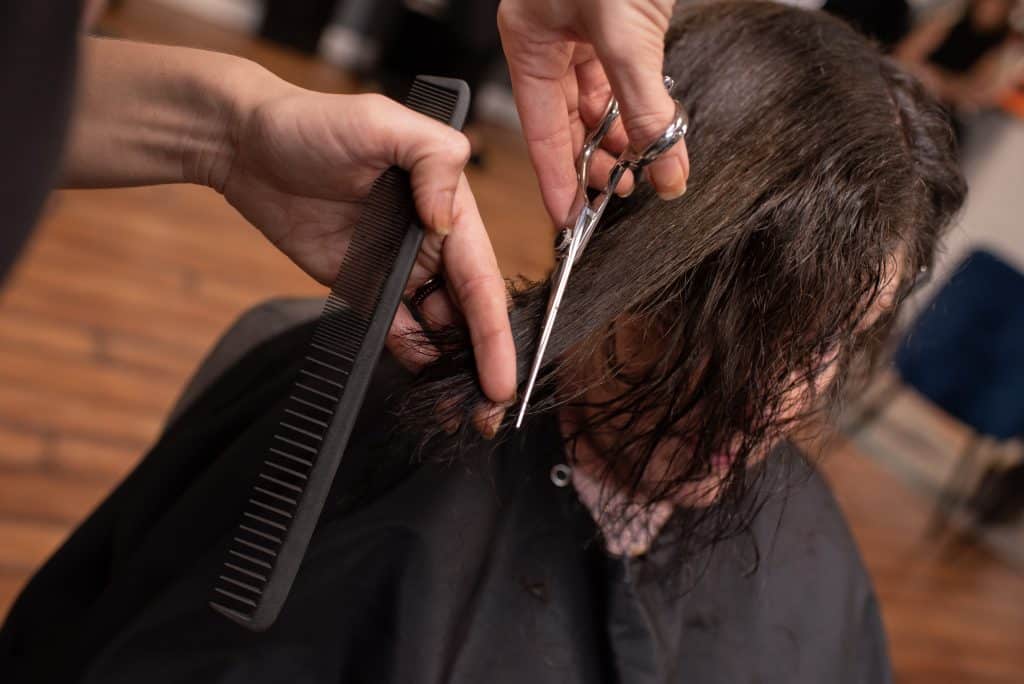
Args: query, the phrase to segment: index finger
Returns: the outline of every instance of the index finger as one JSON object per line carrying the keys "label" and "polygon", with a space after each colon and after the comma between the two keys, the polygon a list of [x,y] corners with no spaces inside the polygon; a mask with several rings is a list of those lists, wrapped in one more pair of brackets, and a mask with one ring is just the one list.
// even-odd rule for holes
{"label": "index finger", "polygon": [[481,386],[488,398],[497,403],[508,403],[514,399],[516,388],[516,357],[509,319],[505,284],[499,270],[496,258],[465,175],[461,175],[455,194],[453,229],[443,242],[441,258],[449,290],[467,321]]}
{"label": "index finger", "polygon": [[545,206],[552,218],[560,225],[569,213],[577,188],[572,131],[563,84],[560,80],[519,73],[517,69],[510,69],[513,91],[524,136],[532,164],[536,172]]}

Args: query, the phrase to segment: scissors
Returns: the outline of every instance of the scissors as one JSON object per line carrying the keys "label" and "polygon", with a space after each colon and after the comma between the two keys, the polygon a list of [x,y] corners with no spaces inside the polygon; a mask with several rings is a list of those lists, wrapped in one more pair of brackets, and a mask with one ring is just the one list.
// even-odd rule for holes
{"label": "scissors", "polygon": [[[614,96],[609,101],[600,123],[587,137],[577,161],[577,190],[569,216],[574,218],[571,226],[566,226],[560,231],[555,248],[557,263],[551,277],[551,287],[544,320],[516,423],[516,429],[521,427],[543,362],[543,358],[572,269],[582,254],[618,185],[626,171],[633,171],[635,179],[639,181],[639,172],[677,143],[686,134],[689,124],[689,117],[679,101],[675,100],[675,116],[661,136],[639,154],[629,146],[617,160],[610,172],[606,186],[591,200],[589,195],[588,182],[591,159],[619,115],[619,106]],[[665,76],[665,87],[670,90],[674,84],[671,78]]]}

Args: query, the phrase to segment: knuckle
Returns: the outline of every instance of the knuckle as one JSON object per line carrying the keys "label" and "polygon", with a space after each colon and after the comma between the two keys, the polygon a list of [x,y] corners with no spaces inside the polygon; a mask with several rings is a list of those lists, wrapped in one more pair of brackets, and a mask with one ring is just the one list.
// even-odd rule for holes
{"label": "knuckle", "polygon": [[366,109],[375,113],[388,113],[396,103],[388,97],[378,93],[367,93],[358,96]]}
{"label": "knuckle", "polygon": [[485,305],[491,303],[487,299],[495,299],[492,292],[501,291],[502,278],[499,273],[481,273],[463,278],[454,284],[455,294],[459,301],[465,308],[476,304]]}
{"label": "knuckle", "polygon": [[634,49],[630,45],[629,41],[616,40],[612,37],[616,36],[614,32],[603,27],[599,33],[602,49],[601,53],[602,61],[606,66],[629,65],[635,57]]}
{"label": "knuckle", "polygon": [[635,112],[623,116],[623,124],[630,139],[639,144],[647,144],[663,132],[670,119],[670,115],[648,110],[648,111]]}
{"label": "knuckle", "polygon": [[566,125],[558,125],[548,129],[540,130],[534,126],[524,127],[523,134],[524,138],[529,145],[548,148],[572,145],[571,129]]}
{"label": "knuckle", "polygon": [[475,331],[473,334],[472,345],[475,351],[491,346],[494,342],[501,339],[505,333],[503,329],[497,326],[488,326],[483,329]]}
{"label": "knuckle", "polygon": [[467,136],[461,132],[448,128],[445,143],[445,148],[451,159],[460,169],[467,163],[471,155],[471,145]]}
{"label": "knuckle", "polygon": [[423,123],[430,125],[423,127],[423,138],[418,161],[424,162],[429,166],[442,166],[448,169],[461,171],[468,161],[471,153],[469,139],[462,133],[432,120],[428,120]]}
{"label": "knuckle", "polygon": [[456,184],[459,176],[469,159],[471,153],[469,139],[455,130],[429,127],[430,133],[421,140],[422,144],[418,146],[416,157],[413,163],[414,171],[422,171],[433,181],[448,184]]}
{"label": "knuckle", "polygon": [[580,96],[581,104],[584,103],[594,108],[602,107],[606,106],[609,100],[613,95],[611,87],[607,80],[605,80],[581,91]]}

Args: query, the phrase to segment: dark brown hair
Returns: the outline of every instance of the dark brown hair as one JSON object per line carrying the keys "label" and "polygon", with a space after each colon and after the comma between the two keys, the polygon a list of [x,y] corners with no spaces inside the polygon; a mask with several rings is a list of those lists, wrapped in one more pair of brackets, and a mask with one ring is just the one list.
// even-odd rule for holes
{"label": "dark brown hair", "polygon": [[[665,68],[692,120],[687,142],[692,168],[688,194],[673,202],[660,202],[646,186],[611,207],[572,276],[549,347],[533,414],[583,400],[567,388],[566,375],[601,358],[603,375],[625,389],[614,401],[589,408],[594,418],[582,431],[609,424],[624,425],[614,449],[602,456],[635,487],[658,444],[675,437],[687,445],[655,499],[709,476],[716,453],[735,455],[720,500],[739,502],[750,485],[747,463],[754,451],[792,427],[782,402],[791,389],[809,387],[827,362],[838,360],[840,380],[848,376],[852,359],[884,337],[895,307],[866,326],[887,276],[899,278],[897,302],[906,294],[918,273],[930,265],[938,238],[963,201],[965,191],[946,114],[919,84],[845,24],[824,14],[766,2],[718,2],[681,7],[666,39]],[[444,355],[423,372],[406,401],[406,416],[428,438],[439,435],[438,410],[463,422],[458,436],[436,440],[444,454],[453,454],[475,437],[467,418],[483,399],[474,374],[472,352],[458,330],[437,335]],[[515,287],[511,315],[521,382],[528,370],[548,293],[547,282]],[[657,358],[638,371],[616,348],[616,331],[628,319],[632,334],[657,342]],[[742,516],[724,513],[713,535],[725,534]]]}

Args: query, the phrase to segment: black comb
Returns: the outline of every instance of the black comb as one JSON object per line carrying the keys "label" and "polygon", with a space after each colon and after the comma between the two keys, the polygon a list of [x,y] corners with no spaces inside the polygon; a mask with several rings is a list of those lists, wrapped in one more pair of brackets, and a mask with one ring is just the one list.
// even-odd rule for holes
{"label": "black comb", "polygon": [[[319,518],[424,236],[414,208],[408,173],[392,166],[374,183],[289,395],[283,403],[280,422],[227,551],[210,604],[215,610],[247,628],[260,631],[272,625],[285,602]],[[470,100],[469,86],[462,80],[418,76],[404,104],[411,109],[461,130]]]}

